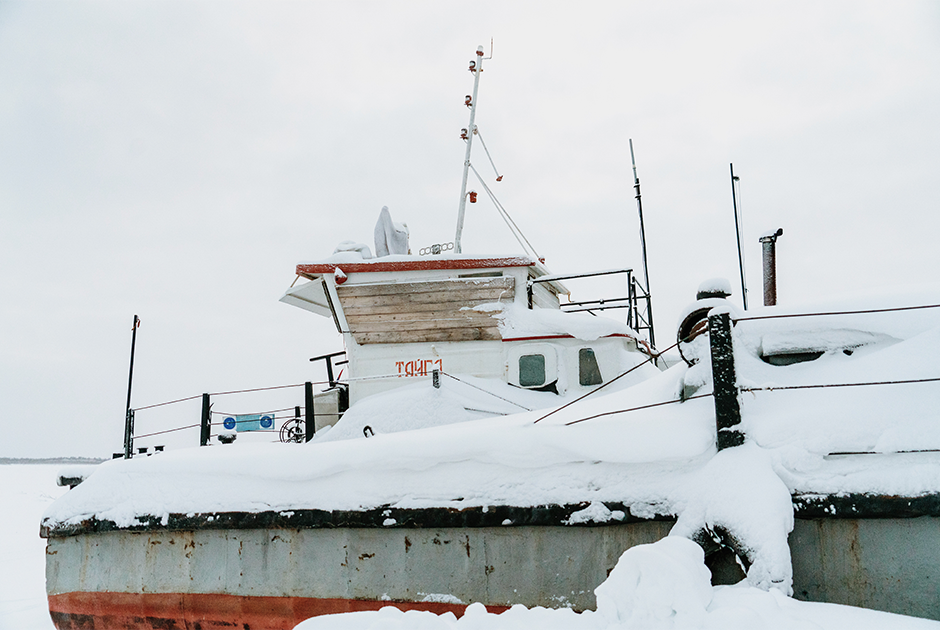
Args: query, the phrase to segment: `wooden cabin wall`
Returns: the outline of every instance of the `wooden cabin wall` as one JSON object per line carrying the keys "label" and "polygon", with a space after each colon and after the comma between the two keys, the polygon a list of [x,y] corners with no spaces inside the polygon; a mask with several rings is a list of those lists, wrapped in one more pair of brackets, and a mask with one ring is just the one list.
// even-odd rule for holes
{"label": "wooden cabin wall", "polygon": [[491,312],[473,311],[474,306],[493,302],[512,303],[515,295],[514,277],[500,277],[367,285],[340,285],[337,291],[350,332],[358,344],[435,342],[485,340],[500,340],[498,321]]}

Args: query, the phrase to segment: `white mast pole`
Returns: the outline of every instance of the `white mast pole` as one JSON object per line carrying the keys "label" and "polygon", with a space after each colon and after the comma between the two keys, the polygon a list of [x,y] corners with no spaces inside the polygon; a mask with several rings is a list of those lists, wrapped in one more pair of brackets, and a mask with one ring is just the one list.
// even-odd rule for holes
{"label": "white mast pole", "polygon": [[474,74],[474,85],[470,103],[470,121],[467,129],[466,150],[456,231],[455,242],[455,253],[462,254],[461,237],[463,228],[466,204],[468,175],[470,164],[472,141],[475,131],[475,113],[477,101],[478,88],[484,53],[483,47],[479,46],[476,52],[476,60],[471,62],[471,70]]}

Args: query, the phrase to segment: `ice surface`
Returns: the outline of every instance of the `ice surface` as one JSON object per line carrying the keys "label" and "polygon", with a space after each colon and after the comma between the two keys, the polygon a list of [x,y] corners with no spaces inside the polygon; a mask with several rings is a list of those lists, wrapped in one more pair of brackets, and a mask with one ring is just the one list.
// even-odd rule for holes
{"label": "ice surface", "polygon": [[37,519],[55,498],[65,494],[69,489],[56,487],[56,478],[64,466],[47,464],[0,465],[0,567],[0,630],[54,630],[49,616],[45,588],[45,541],[38,536]]}

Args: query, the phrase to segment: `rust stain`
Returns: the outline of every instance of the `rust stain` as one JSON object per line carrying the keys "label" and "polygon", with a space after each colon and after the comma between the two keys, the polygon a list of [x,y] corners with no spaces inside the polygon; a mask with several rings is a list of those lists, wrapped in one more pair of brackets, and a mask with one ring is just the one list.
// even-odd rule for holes
{"label": "rust stain", "polygon": [[[235,596],[222,594],[172,593],[104,593],[78,592],[49,596],[50,615],[57,628],[121,628],[127,630],[168,630],[172,628],[191,628],[195,630],[228,630],[235,628],[254,630],[280,630],[293,627],[309,617],[345,612],[379,610],[391,602],[363,599]],[[422,610],[440,614],[451,612],[460,617],[466,608],[463,604],[403,601],[399,600],[394,603],[400,610]],[[508,606],[487,604],[488,611],[498,613],[507,610]]]}
{"label": "rust stain", "polygon": [[405,548],[405,552],[408,553],[412,544],[410,540],[406,535],[404,539]]}
{"label": "rust stain", "polygon": [[471,546],[469,541],[469,537],[467,534],[465,537],[465,548],[467,557],[470,558],[471,552]]}
{"label": "rust stain", "polygon": [[376,555],[373,553],[364,553],[359,556],[359,560],[361,561],[365,559],[372,558]]}

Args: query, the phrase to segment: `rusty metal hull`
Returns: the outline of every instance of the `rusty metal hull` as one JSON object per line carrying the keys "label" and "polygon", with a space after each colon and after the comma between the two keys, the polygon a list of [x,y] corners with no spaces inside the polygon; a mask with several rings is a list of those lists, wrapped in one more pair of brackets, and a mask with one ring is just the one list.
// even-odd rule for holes
{"label": "rusty metal hull", "polygon": [[[594,588],[603,581],[625,549],[666,537],[675,521],[669,518],[647,520],[628,514],[624,522],[574,526],[564,524],[581,505],[463,510],[378,510],[358,512],[305,511],[253,514],[171,515],[166,523],[143,524],[133,532],[102,521],[47,532],[47,582],[50,610],[57,628],[218,628],[249,623],[251,628],[288,629],[312,615],[377,609],[392,602],[402,608],[461,614],[467,604],[478,601],[497,611],[516,605],[594,609]],[[796,522],[790,540],[796,598],[846,604],[940,620],[940,495],[915,498],[854,496],[795,498]]]}
{"label": "rusty metal hull", "polygon": [[797,519],[790,541],[794,575],[794,596],[799,599],[844,604],[940,620],[940,517],[923,516],[915,518],[861,518]]}
{"label": "rusty metal hull", "polygon": [[412,608],[461,614],[466,604],[478,601],[497,611],[517,603],[532,606],[594,608],[594,588],[603,581],[625,548],[662,539],[673,525],[670,521],[647,521],[601,527],[542,527],[418,528],[263,529],[135,532],[117,531],[50,538],[47,549],[47,587],[51,612],[57,628],[210,628],[251,618],[250,628],[290,629],[301,619],[320,614],[353,610],[373,610],[393,602]]}

